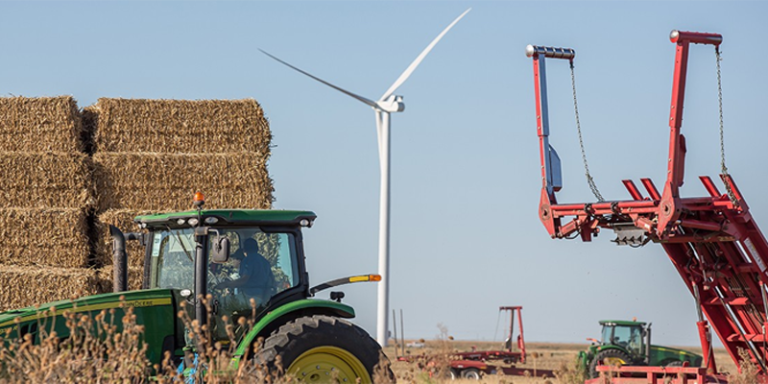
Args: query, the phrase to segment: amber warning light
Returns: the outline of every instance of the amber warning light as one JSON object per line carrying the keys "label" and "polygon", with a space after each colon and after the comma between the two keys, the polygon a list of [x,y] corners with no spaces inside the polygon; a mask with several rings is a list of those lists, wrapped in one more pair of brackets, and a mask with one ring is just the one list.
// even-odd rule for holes
{"label": "amber warning light", "polygon": [[195,193],[193,197],[193,204],[197,207],[198,207],[202,206],[205,202],[205,198],[203,194],[203,193],[198,191],[198,192]]}

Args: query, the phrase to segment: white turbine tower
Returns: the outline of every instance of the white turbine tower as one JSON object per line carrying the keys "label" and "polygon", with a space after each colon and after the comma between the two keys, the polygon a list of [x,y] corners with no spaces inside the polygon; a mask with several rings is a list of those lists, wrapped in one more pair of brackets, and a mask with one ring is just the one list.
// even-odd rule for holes
{"label": "white turbine tower", "polygon": [[389,231],[390,223],[389,219],[390,203],[390,112],[402,112],[405,108],[402,96],[394,95],[396,89],[404,83],[426,56],[451,28],[471,10],[471,8],[465,11],[450,24],[429,44],[380,98],[376,101],[360,96],[321,79],[290,64],[260,49],[260,51],[275,60],[307,76],[339,91],[364,103],[373,108],[375,114],[378,139],[380,166],[381,172],[379,242],[379,273],[383,278],[378,287],[377,336],[378,343],[383,346],[387,346],[387,340],[389,301]]}

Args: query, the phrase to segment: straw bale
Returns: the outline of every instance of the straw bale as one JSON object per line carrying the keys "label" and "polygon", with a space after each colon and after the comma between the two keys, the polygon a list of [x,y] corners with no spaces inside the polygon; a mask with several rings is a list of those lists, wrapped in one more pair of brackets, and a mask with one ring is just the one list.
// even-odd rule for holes
{"label": "straw bale", "polygon": [[77,209],[40,209],[4,208],[0,211],[0,264],[37,265],[74,268],[88,267],[91,248],[88,233],[87,216],[84,211]]}
{"label": "straw bale", "polygon": [[267,160],[263,153],[201,154],[95,153],[94,158],[99,207],[101,211],[108,209],[127,209],[161,211],[191,210],[191,198],[196,191],[202,191],[206,196],[206,208],[259,208],[263,209],[271,207],[273,186],[267,170]]}
{"label": "straw bale", "polygon": [[96,271],[91,269],[48,268],[0,265],[0,310],[16,309],[59,300],[66,300],[87,295],[101,293],[101,287],[96,275]]}
{"label": "straw bale", "polygon": [[37,208],[81,208],[95,204],[91,188],[92,172],[90,159],[86,154],[69,153],[16,152],[0,152],[0,207]]}
{"label": "straw bale", "polygon": [[0,152],[13,151],[42,152],[46,151],[61,152],[79,152],[83,150],[83,141],[88,135],[81,123],[80,116],[76,102],[71,96],[32,98],[20,97],[0,98]]}
{"label": "straw bale", "polygon": [[[97,243],[96,256],[96,261],[97,265],[111,265],[113,262],[113,252],[112,239],[108,229],[110,224],[115,226],[124,232],[131,232],[140,230],[133,220],[137,216],[151,214],[154,212],[122,209],[116,210],[108,210],[102,213],[97,216],[97,224],[99,238]],[[128,258],[128,266],[143,268],[145,253],[144,248],[136,241],[128,241],[126,244],[126,251]]]}
{"label": "straw bale", "polygon": [[101,98],[94,106],[86,109],[98,113],[98,120],[94,138],[96,151],[109,152],[154,152],[177,153],[214,153],[259,151],[268,155],[271,136],[268,123],[260,106],[254,99],[232,100],[202,100],[196,101],[174,100],[113,99]]}
{"label": "straw bale", "polygon": [[[109,292],[113,292],[113,266],[110,265],[98,270],[97,274],[100,286],[100,291],[105,293]],[[128,267],[128,290],[140,290],[142,287],[144,275],[143,267]]]}

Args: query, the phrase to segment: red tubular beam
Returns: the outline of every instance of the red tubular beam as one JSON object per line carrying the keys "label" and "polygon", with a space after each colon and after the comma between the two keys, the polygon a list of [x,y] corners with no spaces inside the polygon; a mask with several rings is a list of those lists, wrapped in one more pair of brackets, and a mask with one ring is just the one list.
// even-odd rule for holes
{"label": "red tubular beam", "polygon": [[643,200],[643,196],[642,195],[632,180],[622,180],[622,182],[634,200]]}
{"label": "red tubular beam", "polygon": [[688,228],[692,228],[705,230],[712,231],[720,231],[722,227],[719,223],[701,221],[697,220],[687,219],[682,219],[678,221],[681,226]]}
{"label": "red tubular beam", "polygon": [[713,33],[688,32],[684,31],[673,30],[670,34],[670,41],[674,43],[681,43],[686,42],[700,44],[709,44],[713,45],[718,46],[722,43],[723,39],[722,35]]}
{"label": "red tubular beam", "polygon": [[654,184],[650,178],[642,178],[641,181],[648,193],[652,200],[659,200],[662,198],[661,197],[657,189]]}
{"label": "red tubular beam", "polygon": [[710,177],[706,176],[700,176],[700,179],[705,188],[710,195],[714,198],[721,196],[717,188],[714,184]]}
{"label": "red tubular beam", "polygon": [[709,374],[717,374],[717,370],[712,349],[711,340],[711,335],[708,329],[708,321],[699,321],[697,323],[702,349],[702,354],[704,358],[703,364]]}
{"label": "red tubular beam", "polygon": [[[617,202],[617,208],[655,208],[655,202],[647,200],[643,200],[639,201],[627,201]],[[553,211],[583,211],[585,206],[584,204],[559,204],[551,206]],[[599,203],[595,203],[591,205],[593,212],[604,211],[611,212],[611,206],[614,202],[603,202]]]}

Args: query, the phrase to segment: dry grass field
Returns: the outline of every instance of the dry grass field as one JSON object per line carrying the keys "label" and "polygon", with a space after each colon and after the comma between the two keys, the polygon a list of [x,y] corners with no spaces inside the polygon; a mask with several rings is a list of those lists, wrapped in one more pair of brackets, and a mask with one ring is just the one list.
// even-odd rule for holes
{"label": "dry grass field", "polygon": [[[573,367],[578,352],[587,348],[588,344],[546,343],[534,343],[530,342],[525,344],[528,358],[527,364],[518,364],[517,367],[524,368],[532,373],[536,370],[552,370],[566,375],[568,367]],[[397,357],[403,355],[399,348],[396,353],[394,346],[390,345],[384,351],[392,363],[392,369],[399,383],[444,383],[451,382],[459,384],[479,383],[477,381],[462,379],[453,380],[430,377],[428,373],[420,368],[418,363],[397,361]],[[502,343],[462,341],[434,340],[426,340],[424,348],[405,348],[406,355],[416,356],[437,354],[441,352],[457,352],[470,351],[472,347],[482,350],[500,349]],[[542,378],[530,376],[508,376],[501,374],[483,376],[480,383],[491,384],[568,384],[569,380],[565,378]],[[715,359],[721,372],[735,373],[737,370],[735,365],[724,349],[718,347],[715,351]],[[679,347],[695,353],[701,353],[701,347]],[[415,341],[406,339],[406,344]],[[503,365],[492,361],[492,365]]]}

